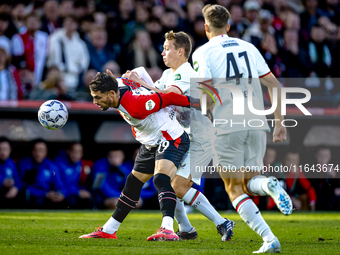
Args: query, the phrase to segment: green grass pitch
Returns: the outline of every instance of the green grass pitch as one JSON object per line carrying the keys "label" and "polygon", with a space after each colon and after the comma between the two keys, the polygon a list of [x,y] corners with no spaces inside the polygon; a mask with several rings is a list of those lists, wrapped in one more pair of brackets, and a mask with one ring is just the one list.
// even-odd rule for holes
{"label": "green grass pitch", "polygon": [[[159,211],[136,211],[131,213],[120,227],[117,240],[93,239],[78,239],[80,235],[92,232],[97,225],[103,225],[111,215],[111,211],[10,211],[0,211],[0,254],[103,254],[225,254],[250,254],[260,248],[262,241],[240,218],[238,214],[221,212],[222,215],[236,221],[236,226],[234,236],[231,241],[222,243],[214,225],[198,213],[190,214],[189,218],[198,231],[199,236],[197,240],[173,242],[147,242],[146,238],[159,228],[161,221],[161,215]],[[278,213],[268,213],[264,212],[263,216],[272,229],[274,233],[280,240],[283,254],[340,254],[340,213],[294,213],[290,216],[284,216]],[[175,231],[177,226],[175,222]]]}

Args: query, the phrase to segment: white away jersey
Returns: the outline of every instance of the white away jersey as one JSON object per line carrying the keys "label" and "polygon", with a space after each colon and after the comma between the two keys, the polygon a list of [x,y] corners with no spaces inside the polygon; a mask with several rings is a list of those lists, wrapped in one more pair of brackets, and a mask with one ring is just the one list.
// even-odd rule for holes
{"label": "white away jersey", "polygon": [[190,101],[188,97],[174,93],[154,93],[135,82],[124,78],[119,78],[117,79],[121,95],[119,105],[117,109],[121,115],[132,127],[132,131],[135,138],[141,143],[145,145],[153,146],[158,144],[165,140],[174,140],[181,136],[184,131],[183,129],[176,119],[174,110],[168,106],[173,105],[186,106],[190,106]]}
{"label": "white away jersey", "polygon": [[[199,111],[193,108],[190,109],[178,106],[173,106],[176,111],[176,115],[177,119],[180,123],[184,129],[189,135],[191,142],[191,150],[202,150],[206,151],[211,149],[211,141],[210,137],[212,124],[209,119],[205,116]],[[164,90],[172,86],[177,88],[185,95],[190,96],[190,92],[197,92],[191,97],[199,98],[199,89],[195,90],[190,88],[190,78],[196,78],[197,74],[191,66],[190,63],[186,62],[176,69],[174,73],[170,68],[164,71],[161,78],[155,82],[154,86],[160,90]]]}
{"label": "white away jersey", "polygon": [[[227,133],[255,129],[270,130],[265,116],[252,114],[248,108],[248,96],[252,96],[253,107],[258,110],[264,110],[262,90],[259,78],[264,76],[270,73],[270,69],[262,56],[255,46],[245,41],[235,38],[228,37],[227,35],[221,35],[212,38],[205,44],[196,50],[193,54],[193,64],[199,78],[212,79],[213,85],[217,90],[222,102],[222,106],[217,99],[214,109],[213,114],[215,120],[219,119],[228,121],[227,124],[216,125],[217,130],[217,134]],[[243,94],[244,102],[244,115],[233,115],[233,99],[242,99],[242,97],[235,96],[235,93],[230,93],[233,89],[238,92]],[[253,93],[248,93],[249,89],[253,89]],[[260,125],[262,120],[263,126]],[[231,124],[233,123],[241,123],[239,124]]]}

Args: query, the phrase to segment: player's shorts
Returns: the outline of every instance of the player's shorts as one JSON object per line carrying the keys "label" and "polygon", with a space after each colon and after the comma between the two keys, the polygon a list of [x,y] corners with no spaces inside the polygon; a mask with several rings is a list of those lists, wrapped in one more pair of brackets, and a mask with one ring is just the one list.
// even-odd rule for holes
{"label": "player's shorts", "polygon": [[184,156],[183,160],[179,165],[176,175],[178,175],[188,179],[188,178],[191,173],[191,180],[195,183],[199,185],[200,185],[201,181],[201,177],[203,173],[201,166],[208,166],[210,163],[212,159],[212,153],[213,152],[209,151],[204,152],[203,150],[201,151],[188,150],[186,154]]}
{"label": "player's shorts", "polygon": [[219,135],[216,137],[214,145],[219,160],[219,164],[223,167],[236,167],[236,169],[240,169],[242,167],[254,167],[261,171],[260,167],[263,166],[263,159],[265,154],[266,146],[266,131],[262,130],[248,130],[246,131],[242,131]]}
{"label": "player's shorts", "polygon": [[155,164],[156,160],[166,159],[174,163],[177,168],[178,168],[185,154],[189,149],[190,145],[190,141],[189,137],[185,131],[181,136],[175,140],[167,140],[163,142],[157,146],[149,148],[145,145],[141,145],[140,149],[135,161],[134,168],[135,171],[147,174],[154,174]]}

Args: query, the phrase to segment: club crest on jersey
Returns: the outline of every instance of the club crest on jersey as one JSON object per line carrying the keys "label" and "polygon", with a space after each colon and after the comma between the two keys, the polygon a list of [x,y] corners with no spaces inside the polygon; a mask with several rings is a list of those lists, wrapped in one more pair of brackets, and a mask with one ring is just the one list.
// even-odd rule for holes
{"label": "club crest on jersey", "polygon": [[154,101],[150,99],[150,100],[147,101],[145,105],[147,111],[148,110],[152,110],[155,106],[155,102]]}
{"label": "club crest on jersey", "polygon": [[197,72],[199,68],[199,65],[197,61],[195,61],[193,65],[195,71]]}
{"label": "club crest on jersey", "polygon": [[180,74],[176,74],[174,77],[174,81],[179,80],[181,80],[181,75]]}

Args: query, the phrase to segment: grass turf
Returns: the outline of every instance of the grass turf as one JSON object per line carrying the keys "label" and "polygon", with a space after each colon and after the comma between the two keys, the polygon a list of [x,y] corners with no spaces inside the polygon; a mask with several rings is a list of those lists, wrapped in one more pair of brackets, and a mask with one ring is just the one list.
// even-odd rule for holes
{"label": "grass turf", "polygon": [[[197,240],[173,242],[147,242],[146,238],[159,228],[161,221],[161,214],[157,211],[136,211],[131,213],[124,222],[119,231],[117,240],[95,239],[77,239],[80,235],[92,232],[98,224],[103,225],[110,216],[111,211],[0,211],[0,254],[116,254],[236,254],[249,254],[260,248],[262,241],[240,218],[236,213],[228,213],[222,212],[222,215],[236,221],[236,226],[234,236],[231,241],[222,243],[214,225],[200,214],[190,214],[189,218],[198,231],[199,236]],[[281,243],[282,253],[287,254],[340,254],[340,213],[295,213],[287,217],[277,213],[268,213],[264,212],[263,216]]]}

